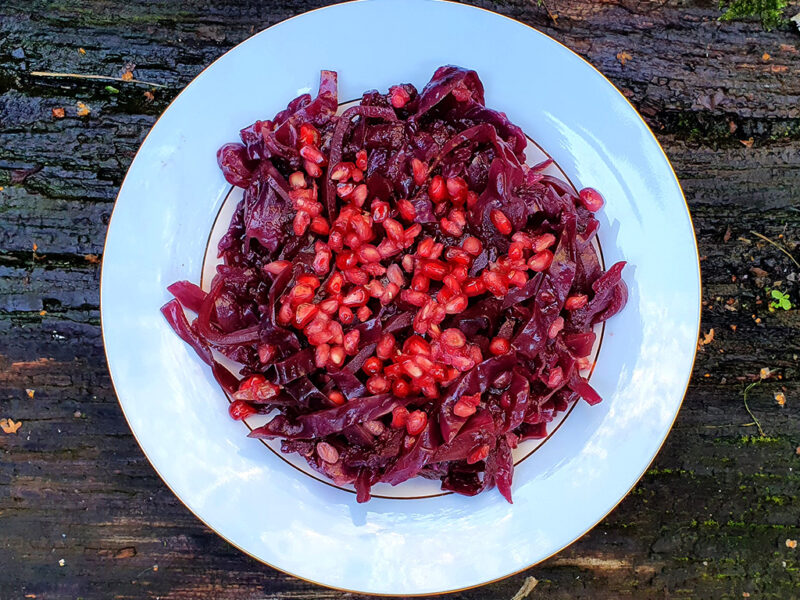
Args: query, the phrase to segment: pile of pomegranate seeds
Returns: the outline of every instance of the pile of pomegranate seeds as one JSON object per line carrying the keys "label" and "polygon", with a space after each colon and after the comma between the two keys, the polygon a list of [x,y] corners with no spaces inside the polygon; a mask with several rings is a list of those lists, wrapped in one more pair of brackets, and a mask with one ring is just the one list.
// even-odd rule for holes
{"label": "pile of pomegranate seeds", "polygon": [[[169,286],[176,299],[161,309],[174,329],[211,366],[218,381],[233,399],[228,412],[235,420],[268,413],[272,420],[251,432],[251,437],[283,439],[282,450],[302,454],[310,465],[339,484],[354,483],[360,503],[369,499],[371,486],[383,481],[394,485],[418,475],[441,480],[442,488],[470,496],[494,486],[511,502],[512,450],[521,440],[546,436],[548,422],[580,396],[592,404],[601,400],[582,375],[594,342],[593,326],[621,310],[628,298],[619,262],[603,273],[591,242],[599,224],[592,214],[603,206],[603,196],[589,187],[577,194],[564,183],[543,173],[549,162],[529,168],[525,163],[526,138],[503,114],[484,107],[482,84],[475,72],[451,66],[440,68],[420,94],[410,83],[391,87],[387,94],[367,91],[359,104],[337,115],[336,73],[323,71],[318,97],[300,96],[271,121],[258,121],[241,132],[242,143],[222,146],[217,157],[227,181],[246,190],[219,248],[223,260],[207,294],[187,281]],[[214,351],[242,364],[241,380],[217,362]],[[196,321],[188,323],[183,307],[198,313]]]}

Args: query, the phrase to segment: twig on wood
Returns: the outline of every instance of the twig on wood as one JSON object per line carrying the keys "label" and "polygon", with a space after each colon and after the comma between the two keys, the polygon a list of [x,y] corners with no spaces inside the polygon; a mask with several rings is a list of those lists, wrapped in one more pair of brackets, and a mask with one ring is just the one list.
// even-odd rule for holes
{"label": "twig on wood", "polygon": [[789,258],[800,269],[800,263],[784,248],[780,245],[769,238],[757,232],[751,230],[750,233],[756,236],[772,245],[777,248]]}
{"label": "twig on wood", "polygon": [[747,396],[749,391],[761,383],[762,379],[760,379],[747,386],[743,392],[743,396],[744,404],[746,410],[753,420],[754,424],[757,426],[759,433],[761,437],[766,437],[764,432],[758,420],[752,412],[749,407],[747,401]]}
{"label": "twig on wood", "polygon": [[558,26],[557,20],[558,16],[553,14],[544,0],[536,0],[538,6],[544,7],[549,17],[553,22],[555,26]]}
{"label": "twig on wood", "polygon": [[75,79],[85,79],[107,81],[113,81],[125,83],[133,83],[146,85],[159,88],[167,88],[166,85],[135,79],[129,79],[127,80],[120,77],[115,77],[98,75],[69,73],[48,72],[32,71],[29,75],[41,77],[53,77]]}

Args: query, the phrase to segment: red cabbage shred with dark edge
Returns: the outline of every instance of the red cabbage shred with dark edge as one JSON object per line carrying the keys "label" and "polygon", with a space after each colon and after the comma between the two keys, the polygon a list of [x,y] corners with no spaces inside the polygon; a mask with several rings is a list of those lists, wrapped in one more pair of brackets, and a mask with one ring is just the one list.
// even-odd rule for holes
{"label": "red cabbage shred with dark edge", "polygon": [[[224,145],[217,158],[226,180],[245,191],[219,247],[220,265],[207,293],[186,280],[168,287],[175,298],[161,309],[173,329],[212,369],[216,380],[233,399],[229,412],[237,420],[261,413],[272,417],[250,437],[282,440],[282,451],[300,453],[312,467],[338,484],[354,484],[359,503],[370,499],[370,487],[381,481],[395,485],[417,476],[440,480],[442,489],[470,496],[494,486],[511,503],[512,451],[521,440],[546,437],[547,423],[580,397],[592,405],[602,400],[581,374],[595,339],[593,326],[619,312],[628,299],[620,262],[603,273],[592,240],[599,226],[592,212],[602,207],[602,197],[589,187],[577,194],[562,181],[542,173],[550,161],[531,167],[525,164],[526,137],[504,114],[484,106],[483,84],[475,71],[444,65],[420,93],[411,83],[394,86],[385,95],[373,90],[338,116],[337,73],[323,70],[318,96],[301,95],[271,120],[258,121],[240,132],[241,142]],[[215,352],[243,365],[237,377],[217,361]],[[184,308],[198,314],[192,323],[185,317]]]}

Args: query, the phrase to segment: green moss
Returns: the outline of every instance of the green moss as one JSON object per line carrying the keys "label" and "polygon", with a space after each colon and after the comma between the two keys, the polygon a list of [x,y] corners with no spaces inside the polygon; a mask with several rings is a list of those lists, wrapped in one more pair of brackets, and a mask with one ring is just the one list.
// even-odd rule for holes
{"label": "green moss", "polygon": [[780,438],[776,437],[749,435],[745,435],[740,438],[740,443],[744,445],[756,445],[773,443],[777,443],[782,442]]}
{"label": "green moss", "polygon": [[788,3],[787,0],[720,0],[720,9],[725,11],[719,19],[726,21],[743,19],[753,17],[758,17],[765,29],[769,30],[786,22],[783,12]]}

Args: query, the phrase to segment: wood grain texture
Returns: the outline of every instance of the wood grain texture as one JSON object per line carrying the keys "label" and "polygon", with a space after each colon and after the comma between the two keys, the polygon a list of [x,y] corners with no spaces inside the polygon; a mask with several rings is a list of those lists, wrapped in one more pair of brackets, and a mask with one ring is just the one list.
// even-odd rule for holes
{"label": "wood grain texture", "polygon": [[[105,365],[99,325],[98,282],[105,229],[119,185],[141,140],[172,98],[208,63],[258,30],[325,2],[212,1],[6,0],[0,3],[0,314],[0,416],[22,421],[18,435],[0,434],[0,598],[209,598],[244,600],[263,598],[350,598],[279,573],[243,555],[203,526],[161,482],[136,445],[118,407]],[[644,115],[672,160],[691,207],[701,253],[704,284],[703,330],[715,329],[714,340],[699,351],[692,383],[674,429],[649,472],[614,512],[573,546],[530,570],[490,586],[456,594],[453,599],[512,598],[530,575],[540,580],[528,598],[743,598],[800,598],[800,549],[788,549],[785,540],[800,538],[800,318],[797,310],[769,312],[765,288],[779,287],[800,305],[800,273],[785,255],[750,232],[766,235],[800,258],[800,34],[789,25],[766,33],[757,22],[720,23],[714,0],[546,0],[546,8],[528,0],[477,3],[537,27],[577,51],[609,77]],[[167,86],[153,90],[145,84],[114,82],[118,95],[105,90],[109,82],[33,76],[34,70],[121,76],[127,63],[136,63],[135,78]],[[760,438],[742,402],[742,391],[766,366],[775,373],[750,392],[749,403],[767,435]],[[89,107],[89,115],[77,117],[78,101]],[[51,109],[63,107],[67,116],[56,120]],[[786,405],[776,403],[775,393],[784,392]],[[786,15],[800,11],[795,1]]]}

